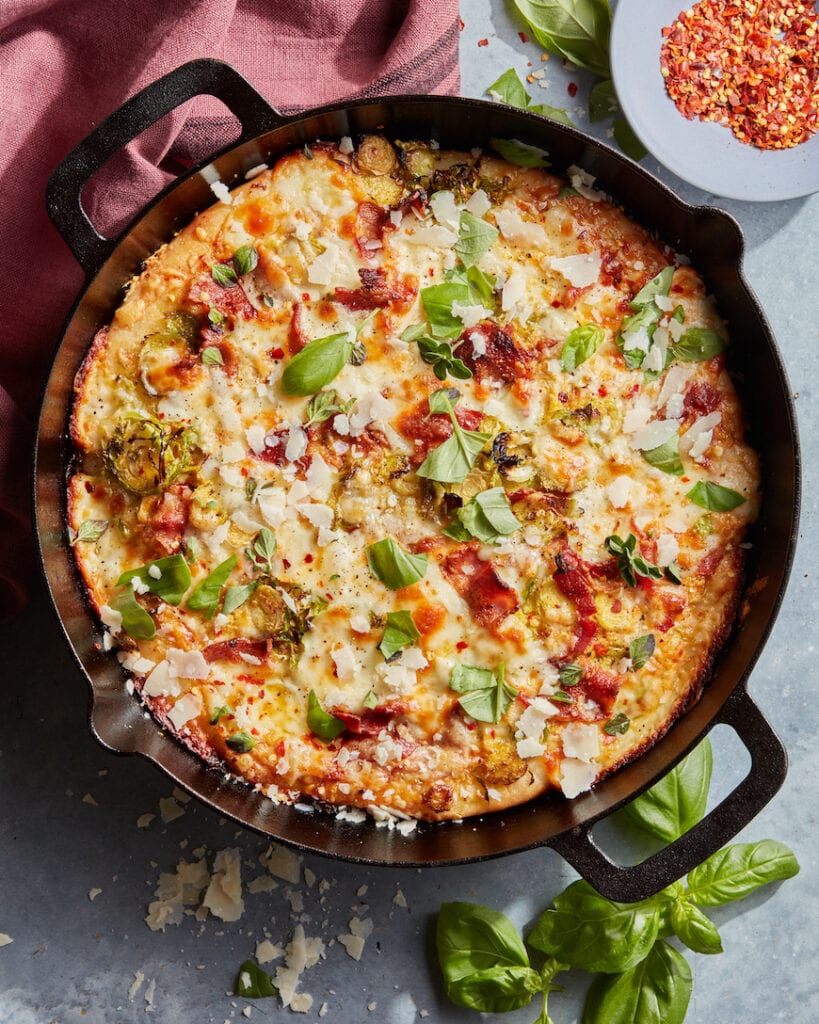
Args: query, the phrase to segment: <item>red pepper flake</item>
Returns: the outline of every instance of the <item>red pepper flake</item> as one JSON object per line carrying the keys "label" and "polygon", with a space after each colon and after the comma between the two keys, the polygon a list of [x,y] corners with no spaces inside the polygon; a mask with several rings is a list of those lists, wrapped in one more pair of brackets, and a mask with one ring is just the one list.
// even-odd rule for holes
{"label": "red pepper flake", "polygon": [[480,47],[483,47],[488,46],[489,41],[487,37],[483,39],[479,40],[477,44],[479,48]]}
{"label": "red pepper flake", "polygon": [[468,643],[464,641],[460,641],[456,643],[456,648],[460,651],[464,650],[468,648]]}
{"label": "red pepper flake", "polygon": [[277,348],[273,348],[270,352],[270,357],[276,360],[284,358],[285,354],[284,350],[278,346]]}
{"label": "red pepper flake", "polygon": [[527,34],[523,31],[519,31],[518,34],[521,42],[525,44],[529,42],[529,38]]}
{"label": "red pepper flake", "polygon": [[283,558],[282,561],[283,566],[285,569],[289,569],[291,567],[291,563],[285,558]]}
{"label": "red pepper flake", "polygon": [[674,24],[663,29],[660,62],[667,92],[681,113],[689,120],[696,118],[726,125],[741,142],[763,149],[787,149],[807,141],[819,128],[819,16],[812,0],[700,0],[690,10],[681,12]]}
{"label": "red pepper flake", "polygon": [[312,553],[307,553],[304,557],[303,561],[308,564],[312,563],[314,559],[314,557]]}
{"label": "red pepper flake", "polygon": [[458,20],[459,31],[463,31],[465,27],[465,23],[459,15]]}
{"label": "red pepper flake", "polygon": [[576,96],[578,89],[577,83],[570,82],[567,87],[568,94],[572,98]]}

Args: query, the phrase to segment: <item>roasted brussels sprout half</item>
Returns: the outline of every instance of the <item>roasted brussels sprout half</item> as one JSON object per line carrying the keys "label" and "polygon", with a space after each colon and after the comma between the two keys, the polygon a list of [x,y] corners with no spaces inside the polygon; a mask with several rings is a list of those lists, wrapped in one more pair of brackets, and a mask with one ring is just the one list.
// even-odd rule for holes
{"label": "roasted brussels sprout half", "polygon": [[391,174],[398,169],[398,159],[392,144],[382,136],[376,135],[368,135],[363,138],[355,154],[354,162],[356,172],[380,176]]}
{"label": "roasted brussels sprout half", "polygon": [[138,495],[152,494],[166,489],[179,475],[195,466],[199,462],[195,434],[189,427],[172,423],[162,423],[150,417],[139,414],[128,414],[118,422],[103,447],[103,456],[110,471],[125,488]]}

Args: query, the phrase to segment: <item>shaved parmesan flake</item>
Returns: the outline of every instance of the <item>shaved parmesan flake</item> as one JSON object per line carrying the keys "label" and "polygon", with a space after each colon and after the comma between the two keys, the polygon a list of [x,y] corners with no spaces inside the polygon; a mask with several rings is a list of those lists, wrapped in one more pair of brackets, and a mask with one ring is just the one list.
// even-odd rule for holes
{"label": "shaved parmesan flake", "polygon": [[672,534],[666,533],[660,535],[657,539],[657,565],[664,568],[671,564],[677,557],[679,553],[679,544],[676,537]]}
{"label": "shaved parmesan flake", "polygon": [[602,264],[601,256],[597,253],[584,253],[563,257],[547,257],[544,262],[567,279],[572,286],[578,288],[583,288],[595,283],[598,279]]}
{"label": "shaved parmesan flake", "polygon": [[668,442],[678,434],[679,424],[677,420],[655,420],[636,432],[631,439],[631,447],[644,451],[649,451]]}
{"label": "shaved parmesan flake", "polygon": [[306,453],[308,442],[308,436],[305,430],[301,426],[295,425],[290,428],[285,449],[285,458],[290,462],[294,462],[302,457]]}
{"label": "shaved parmesan flake", "polygon": [[529,246],[539,249],[548,249],[548,237],[545,229],[541,224],[525,221],[517,211],[507,206],[496,209],[495,214],[496,223],[504,239],[520,246]]}
{"label": "shaved parmesan flake", "polygon": [[339,260],[340,248],[334,241],[324,240],[325,249],[308,267],[308,281],[313,284],[329,286],[334,281],[336,266]]}
{"label": "shaved parmesan flake", "polygon": [[100,618],[104,625],[113,633],[118,633],[122,627],[122,614],[106,604],[100,607],[99,612]]}
{"label": "shaved parmesan flake", "polygon": [[545,746],[536,739],[528,737],[517,741],[516,747],[518,756],[524,759],[540,756],[545,752]]}
{"label": "shaved parmesan flake", "polygon": [[331,656],[335,665],[337,677],[342,681],[354,678],[359,670],[353,649],[346,643],[343,642],[333,647],[331,651]]}
{"label": "shaved parmesan flake", "polygon": [[200,696],[194,693],[190,693],[181,697],[174,705],[168,715],[169,720],[175,729],[179,730],[190,720],[199,716],[202,711],[202,702]]}
{"label": "shaved parmesan flake", "polygon": [[218,200],[223,203],[230,205],[232,202],[232,197],[229,189],[222,181],[218,180],[210,183],[210,188]]}
{"label": "shaved parmesan flake", "polygon": [[597,775],[597,766],[577,759],[567,757],[561,762],[560,771],[560,783],[564,796],[571,799],[590,789]]}
{"label": "shaved parmesan flake", "polygon": [[491,209],[492,203],[484,189],[477,189],[466,203],[464,208],[475,217],[481,218]]}
{"label": "shaved parmesan flake", "polygon": [[359,634],[368,634],[371,630],[369,619],[366,615],[360,614],[353,614],[350,619],[350,626],[352,631]]}
{"label": "shaved parmesan flake", "polygon": [[603,193],[595,190],[591,187],[595,181],[595,177],[572,164],[567,170],[567,175],[572,186],[580,195],[592,201],[600,201],[604,199]]}
{"label": "shaved parmesan flake", "polygon": [[167,824],[175,820],[184,815],[184,810],[173,796],[172,797],[160,798],[159,802],[160,816],[163,822]]}
{"label": "shaved parmesan flake", "polygon": [[483,320],[492,317],[492,311],[480,305],[470,305],[457,302],[453,302],[451,309],[452,315],[459,318],[467,329],[474,327]]}
{"label": "shaved parmesan flake", "polygon": [[245,430],[245,435],[250,449],[257,455],[261,454],[266,447],[265,428],[259,424],[253,424]]}
{"label": "shaved parmesan flake", "polygon": [[588,762],[598,757],[600,752],[600,734],[597,725],[572,722],[565,726],[562,733],[563,752],[566,757],[573,758]]}
{"label": "shaved parmesan flake", "polygon": [[286,949],[286,964],[276,968],[275,982],[283,1005],[297,1012],[307,1012],[312,1004],[312,996],[296,992],[302,972],[315,965],[324,954],[325,944],[319,937],[306,938],[302,924],[298,924],[294,931],[293,937]]}
{"label": "shaved parmesan flake", "polygon": [[456,204],[454,194],[449,191],[440,191],[433,194],[429,202],[429,205],[436,220],[440,224],[454,229],[458,227],[459,210]]}
{"label": "shaved parmesan flake", "polygon": [[214,861],[214,870],[202,904],[217,917],[225,921],[237,921],[244,911],[244,903],[241,892],[241,854],[237,848],[227,848],[217,852]]}
{"label": "shaved parmesan flake", "polygon": [[275,945],[266,939],[256,943],[255,954],[256,959],[259,964],[265,964],[284,956],[284,950],[281,946]]}
{"label": "shaved parmesan flake", "polygon": [[633,482],[631,478],[625,475],[619,475],[605,488],[605,492],[608,499],[613,507],[619,509],[624,508],[629,503]]}
{"label": "shaved parmesan flake", "polygon": [[515,268],[510,275],[503,286],[501,304],[502,310],[509,312],[526,295],[526,276],[520,269]]}
{"label": "shaved parmesan flake", "polygon": [[343,136],[340,140],[338,148],[340,153],[348,155],[354,152],[354,146],[350,136]]}
{"label": "shaved parmesan flake", "polygon": [[302,858],[296,853],[276,843],[271,843],[267,850],[259,858],[271,875],[293,884],[299,884],[301,880],[301,870]]}
{"label": "shaved parmesan flake", "polygon": [[472,345],[473,355],[474,358],[479,358],[485,356],[487,350],[485,336],[480,332],[474,330],[468,337],[468,338]]}

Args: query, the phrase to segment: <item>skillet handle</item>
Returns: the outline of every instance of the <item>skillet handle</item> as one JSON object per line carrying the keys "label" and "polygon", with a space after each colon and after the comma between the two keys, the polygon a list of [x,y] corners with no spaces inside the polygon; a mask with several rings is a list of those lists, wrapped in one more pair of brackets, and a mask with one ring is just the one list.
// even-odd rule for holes
{"label": "skillet handle", "polygon": [[50,218],[89,278],[95,275],[116,245],[116,240],[104,237],[97,232],[82,205],[82,191],[89,179],[108,159],[176,107],[200,94],[212,95],[221,101],[240,120],[242,133],[233,146],[270,130],[284,119],[231,65],[215,59],[205,58],[188,62],[148,85],[105,119],[66,157],[50,176],[46,191],[46,205]]}
{"label": "skillet handle", "polygon": [[751,765],[748,775],[728,796],[685,834],[639,864],[624,867],[611,860],[594,841],[592,834],[593,825],[579,825],[549,844],[603,896],[618,902],[633,902],[650,897],[683,876],[727,843],[760,812],[783,784],[787,770],[787,752],[766,719],[743,687],[738,687],[728,699],[712,724],[730,724],[751,754]]}

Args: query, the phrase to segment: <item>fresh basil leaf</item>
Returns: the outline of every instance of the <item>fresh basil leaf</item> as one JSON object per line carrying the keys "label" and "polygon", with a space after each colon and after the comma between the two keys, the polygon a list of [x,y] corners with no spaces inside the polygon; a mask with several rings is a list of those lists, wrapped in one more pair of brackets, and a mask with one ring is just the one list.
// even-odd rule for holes
{"label": "fresh basil leaf", "polygon": [[609,39],[611,27],[611,13],[607,0],[514,0],[515,6],[529,25],[534,37],[543,47],[604,78],[611,78],[609,60]]}
{"label": "fresh basil leaf", "polygon": [[609,119],[620,112],[620,109],[612,79],[605,79],[597,82],[591,89],[589,96],[589,120],[594,123]]}
{"label": "fresh basil leaf", "polygon": [[620,974],[604,975],[596,979],[589,991],[584,1008],[583,1024],[683,1024],[692,992],[692,977],[690,967],[682,954],[661,939],[642,961]]}
{"label": "fresh basil leaf", "polygon": [[605,336],[603,330],[595,324],[587,323],[574,328],[566,338],[561,353],[561,366],[564,372],[571,372],[593,355],[603,341]]}
{"label": "fresh basil leaf", "polygon": [[580,682],[582,675],[582,666],[572,663],[567,663],[560,668],[558,674],[561,685],[565,687],[571,687],[576,685]]}
{"label": "fresh basil leaf", "polygon": [[765,884],[795,876],[800,870],[796,857],[786,845],[774,840],[762,840],[754,843],[729,845],[708,858],[705,862],[692,870],[687,877],[688,887],[688,897],[692,903],[704,906],[719,906],[732,901],[743,899]]}
{"label": "fresh basil leaf", "polygon": [[643,458],[652,466],[670,475],[682,476],[684,472],[679,449],[679,436],[674,436],[668,441],[652,449],[641,451]]}
{"label": "fresh basil leaf", "polygon": [[681,585],[682,583],[681,571],[676,562],[673,562],[665,567],[664,574],[666,579],[677,585]]}
{"label": "fresh basil leaf", "polygon": [[81,542],[94,543],[105,533],[109,526],[109,522],[105,520],[91,519],[83,521],[76,532],[71,536],[70,543],[72,547]]}
{"label": "fresh basil leaf", "polygon": [[480,305],[489,308],[493,308],[496,302],[495,292],[496,280],[494,275],[487,274],[476,265],[465,267],[459,265],[446,273],[445,280],[450,283],[465,285],[467,289],[467,297],[469,304]]}
{"label": "fresh basil leaf", "polygon": [[715,924],[700,910],[686,899],[675,899],[671,905],[669,919],[675,935],[692,951],[708,955],[722,953],[723,949],[719,932]]}
{"label": "fresh basil leaf", "polygon": [[109,603],[110,607],[122,615],[122,627],[126,634],[136,640],[149,640],[156,634],[156,626],[151,616],[137,601],[131,586],[125,586]]}
{"label": "fresh basil leaf", "polygon": [[653,634],[646,634],[636,638],[629,644],[629,656],[632,662],[632,667],[636,670],[642,668],[652,655],[656,647],[656,641]]}
{"label": "fresh basil leaf", "polygon": [[201,556],[201,546],[199,541],[194,537],[187,537],[184,542],[185,555],[185,559],[189,566],[197,563]]}
{"label": "fresh basil leaf", "polygon": [[476,720],[498,724],[519,691],[505,682],[505,666],[501,662],[495,675],[491,670],[463,665],[456,665],[451,674],[449,684],[451,689],[461,695],[458,702],[466,713]]}
{"label": "fresh basil leaf", "polygon": [[213,346],[209,346],[202,350],[201,357],[203,365],[224,365],[224,362],[221,350],[217,347]]}
{"label": "fresh basil leaf", "polygon": [[431,393],[428,397],[428,402],[430,414],[443,414],[452,415],[454,412],[454,408],[460,400],[461,395],[457,388],[451,387],[449,388],[441,388]]}
{"label": "fresh basil leaf", "polygon": [[629,731],[631,723],[629,718],[624,713],[620,712],[614,716],[607,722],[603,725],[603,731],[608,735],[623,735]]}
{"label": "fresh basil leaf", "polygon": [[215,615],[222,589],[237,562],[237,557],[234,553],[221,563],[198,584],[186,602],[186,607],[191,610],[203,612],[206,618],[210,619]]}
{"label": "fresh basil leaf", "polygon": [[264,998],[278,995],[278,990],[273,984],[271,976],[260,967],[252,960],[248,959],[240,965],[235,985],[235,995],[247,998]]}
{"label": "fresh basil leaf", "polygon": [[638,163],[647,155],[648,151],[634,131],[631,125],[626,118],[621,116],[615,119],[612,126],[614,137],[623,153]]}
{"label": "fresh basil leaf", "polygon": [[211,307],[208,312],[208,321],[215,326],[218,326],[224,323],[225,317],[223,313],[218,309],[214,307]]}
{"label": "fresh basil leaf", "polygon": [[677,360],[685,362],[695,362],[704,361],[714,357],[725,349],[725,342],[719,334],[711,329],[699,327],[693,327],[685,331],[677,342],[672,343],[670,350]]}
{"label": "fresh basil leaf", "polygon": [[420,338],[428,333],[427,327],[427,323],[419,323],[408,326],[402,333],[401,340],[408,343],[416,341]]}
{"label": "fresh basil leaf", "polygon": [[222,287],[227,288],[233,287],[239,283],[234,269],[231,265],[223,263],[219,263],[212,266],[211,269],[213,280]]}
{"label": "fresh basil leaf", "polygon": [[682,305],[677,305],[674,309],[670,318],[680,323],[684,323],[686,319],[685,311]]}
{"label": "fresh basil leaf", "polygon": [[571,186],[565,185],[561,187],[558,195],[558,199],[562,200],[567,198],[579,196],[581,194],[576,189]]}
{"label": "fresh basil leaf", "polygon": [[673,842],[704,817],[712,773],[713,757],[710,741],[705,739],[661,780],[618,812],[625,819],[645,832],[667,843]]}
{"label": "fresh basil leaf", "polygon": [[503,967],[518,967],[529,968],[529,958],[523,942],[514,925],[504,914],[483,906],[464,902],[448,902],[441,905],[436,926],[436,948],[439,962],[448,994],[450,986],[480,971]]}
{"label": "fresh basil leaf", "polygon": [[249,752],[255,745],[255,741],[245,730],[241,730],[234,733],[226,739],[226,745],[235,752],[244,754]]}
{"label": "fresh basil leaf", "polygon": [[558,688],[549,695],[549,699],[556,703],[572,704],[576,702],[575,698],[572,694]]}
{"label": "fresh basil leaf", "polygon": [[344,722],[324,710],[321,705],[315,690],[311,689],[308,698],[307,721],[308,727],[312,733],[328,743],[334,740],[346,727]]}
{"label": "fresh basil leaf", "polygon": [[460,521],[456,519],[441,530],[441,533],[459,542],[466,542],[472,540],[473,536],[468,529],[465,528]]}
{"label": "fresh basil leaf", "polygon": [[374,691],[370,690],[363,699],[362,703],[365,709],[372,709],[378,706],[378,699]]}
{"label": "fresh basil leaf", "polygon": [[546,158],[548,153],[540,148],[527,144],[515,139],[491,138],[490,143],[493,149],[502,157],[510,163],[526,168],[548,168],[552,165]]}
{"label": "fresh basil leaf", "polygon": [[422,336],[417,339],[419,353],[424,362],[432,365],[435,376],[443,381],[449,373],[453,378],[461,380],[469,379],[473,376],[472,372],[463,361],[454,356],[452,348],[448,342],[427,336]]}
{"label": "fresh basil leaf", "polygon": [[249,244],[240,247],[234,254],[233,259],[233,264],[237,275],[241,277],[253,271],[258,264],[259,256],[254,246]]}
{"label": "fresh basil leaf", "polygon": [[[668,296],[672,283],[675,269],[673,265],[668,265],[643,286],[628,305],[634,310],[638,310],[653,302],[656,296]],[[660,314],[659,308],[655,307]]]}
{"label": "fresh basil leaf", "polygon": [[652,579],[662,579],[662,571],[656,566],[648,562],[637,553],[637,537],[633,534],[629,534],[625,540],[616,535],[611,535],[605,539],[605,548],[617,559],[619,572],[626,583],[633,588],[637,585],[637,577],[640,576]]}
{"label": "fresh basil leaf", "polygon": [[722,513],[732,511],[745,503],[746,499],[737,492],[731,489],[709,481],[700,481],[685,495],[695,504],[710,511]]}
{"label": "fresh basil leaf", "polygon": [[475,971],[447,985],[447,994],[452,1002],[471,1009],[487,1013],[502,1013],[518,1009],[528,1004],[535,993],[541,991],[540,977],[538,973],[530,967],[522,966],[494,966]]}
{"label": "fresh basil leaf", "polygon": [[411,554],[400,547],[390,536],[366,547],[365,552],[370,572],[390,590],[398,590],[416,583],[424,577],[427,567],[427,554]]}
{"label": "fresh basil leaf", "polygon": [[399,651],[415,642],[421,635],[415,624],[410,611],[406,610],[400,610],[396,612],[388,612],[386,617],[387,621],[383,637],[379,648],[387,661]]}
{"label": "fresh basil leaf", "polygon": [[525,109],[529,106],[530,97],[526,90],[524,85],[515,69],[510,68],[494,83],[486,91],[495,100],[518,108]]}
{"label": "fresh basil leaf", "polygon": [[496,487],[478,493],[456,512],[457,520],[444,533],[460,541],[475,538],[485,543],[496,543],[502,538],[510,535],[519,529],[522,525],[513,512],[503,487]]}
{"label": "fresh basil leaf", "polygon": [[209,724],[213,725],[217,724],[220,718],[230,714],[230,709],[227,705],[223,705],[214,708],[209,718]]}
{"label": "fresh basil leaf", "polygon": [[473,215],[466,210],[462,210],[459,219],[459,235],[453,249],[463,265],[469,267],[479,262],[482,257],[487,253],[499,235],[499,230],[484,220]]}
{"label": "fresh basil leaf", "polygon": [[275,534],[268,527],[262,527],[254,539],[251,546],[246,553],[256,570],[266,572],[271,575],[275,575],[273,564],[273,558],[277,549],[277,542]]}
{"label": "fresh basil leaf", "polygon": [[[141,567],[124,572],[117,581],[117,586],[128,584],[135,578],[139,578],[141,584],[168,604],[179,605],[191,582],[190,569],[183,555],[178,554],[158,559]],[[152,569],[160,575],[156,577],[150,573]]]}
{"label": "fresh basil leaf", "polygon": [[453,428],[453,435],[436,448],[432,450],[416,471],[417,475],[440,482],[457,483],[462,482],[473,468],[478,455],[491,435],[462,428],[455,417],[453,405],[447,389],[441,389],[429,396],[430,414],[446,413],[450,418]]}
{"label": "fresh basil leaf", "polygon": [[534,113],[544,117],[574,127],[574,123],[564,109],[555,107],[548,104],[534,104],[527,108],[530,113]]}
{"label": "fresh basil leaf", "polygon": [[661,919],[660,908],[661,902],[656,898],[631,904],[616,903],[600,895],[584,879],[573,883],[554,899],[552,907],[542,914],[527,937],[528,944],[571,965],[588,971],[610,973],[626,971],[645,958],[658,938]]}
{"label": "fresh basil leaf", "polygon": [[337,377],[347,363],[355,345],[347,331],[311,341],[303,349],[290,359],[282,374],[282,388],[288,395],[313,395]]}
{"label": "fresh basil leaf", "polygon": [[253,581],[247,584],[228,587],[225,592],[225,595],[222,607],[222,614],[226,615],[230,614],[246,602],[256,589],[258,585],[258,581]]}
{"label": "fresh basil leaf", "polygon": [[455,338],[463,331],[463,321],[452,313],[452,303],[469,304],[469,286],[458,282],[444,282],[421,289],[420,294],[423,307],[433,335],[437,338]]}

